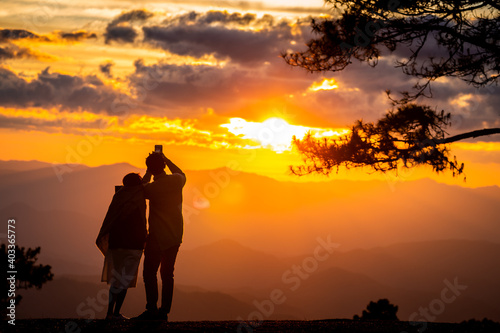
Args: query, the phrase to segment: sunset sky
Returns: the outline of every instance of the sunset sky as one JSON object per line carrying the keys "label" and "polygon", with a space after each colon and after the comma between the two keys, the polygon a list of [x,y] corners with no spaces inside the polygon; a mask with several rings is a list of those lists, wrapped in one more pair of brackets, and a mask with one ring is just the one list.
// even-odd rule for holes
{"label": "sunset sky", "polygon": [[[36,160],[59,164],[75,163],[93,166],[123,162],[144,168],[144,159],[156,144],[163,144],[165,154],[185,170],[213,169],[228,166],[282,180],[298,180],[288,174],[288,165],[300,163],[300,158],[290,146],[292,136],[301,137],[309,131],[319,137],[345,134],[348,127],[356,120],[375,121],[391,107],[384,90],[399,91],[410,89],[415,81],[394,67],[394,57],[386,53],[375,68],[356,63],[343,72],[311,74],[302,69],[289,67],[280,56],[283,52],[302,49],[311,36],[310,18],[336,14],[322,0],[204,1],[197,0],[171,1],[37,1],[3,1],[0,10],[0,160]],[[467,182],[449,175],[434,175],[428,169],[400,170],[399,176],[370,174],[365,170],[342,170],[329,178],[406,180],[428,177],[451,184],[470,187],[500,185],[500,144],[498,135],[452,145],[452,153],[466,165]],[[453,113],[451,134],[489,127],[500,127],[500,87],[488,87],[478,90],[458,80],[442,79],[433,84],[434,98],[424,101],[430,106]],[[316,181],[323,178],[306,177]]]}

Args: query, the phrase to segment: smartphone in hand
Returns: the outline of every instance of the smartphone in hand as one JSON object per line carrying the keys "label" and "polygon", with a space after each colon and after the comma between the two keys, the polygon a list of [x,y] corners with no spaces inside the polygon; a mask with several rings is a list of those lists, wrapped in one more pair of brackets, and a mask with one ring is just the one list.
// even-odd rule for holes
{"label": "smartphone in hand", "polygon": [[162,150],[162,145],[155,145],[155,149],[154,152],[156,153],[160,153],[164,152]]}

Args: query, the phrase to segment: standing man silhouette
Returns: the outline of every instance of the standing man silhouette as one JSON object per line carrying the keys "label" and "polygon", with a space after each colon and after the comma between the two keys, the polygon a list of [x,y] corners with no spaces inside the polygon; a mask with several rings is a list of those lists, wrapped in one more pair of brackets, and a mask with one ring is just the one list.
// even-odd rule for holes
{"label": "standing man silhouette", "polygon": [[[141,320],[167,320],[171,307],[174,284],[173,274],[176,257],[182,240],[183,232],[182,199],[182,190],[187,180],[183,171],[161,153],[156,152],[150,154],[146,159],[147,171],[143,178],[145,199],[149,199],[149,234],[146,241],[143,274],[147,302],[145,311],[135,319]],[[159,311],[157,307],[158,299],[158,289],[157,272],[159,267],[162,281],[161,304]],[[167,176],[165,169],[166,165],[172,174]],[[152,174],[154,177],[153,182],[149,183]]]}

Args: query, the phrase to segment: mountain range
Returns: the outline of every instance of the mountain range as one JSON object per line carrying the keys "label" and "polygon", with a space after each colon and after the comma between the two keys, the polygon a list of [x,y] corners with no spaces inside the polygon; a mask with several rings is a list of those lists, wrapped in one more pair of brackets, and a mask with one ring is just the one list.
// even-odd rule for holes
{"label": "mountain range", "polygon": [[[379,181],[359,182],[334,180],[322,183],[280,182],[266,177],[225,169],[186,172],[188,182],[184,191],[185,236],[177,262],[175,276],[177,285],[171,320],[201,320],[246,319],[257,311],[267,319],[307,319],[348,318],[361,313],[369,302],[385,297],[399,306],[399,318],[407,321],[414,312],[421,319],[420,309],[428,308],[435,321],[454,321],[486,317],[499,321],[500,290],[495,283],[499,280],[500,230],[499,217],[500,189],[494,186],[474,189],[440,184],[426,179],[399,183],[395,187]],[[16,238],[18,245],[28,247],[41,246],[40,262],[51,265],[56,278],[41,289],[24,291],[24,298],[19,309],[21,317],[78,317],[92,314],[86,298],[104,297],[106,285],[98,282],[103,257],[93,244],[116,185],[127,172],[145,172],[126,163],[97,167],[73,166],[59,178],[52,164],[35,161],[0,161],[0,219],[16,219]],[[144,291],[140,278],[138,288],[129,291],[124,310],[129,315],[139,314],[144,308]],[[445,303],[442,298],[453,284],[464,287],[452,302]],[[104,316],[100,306],[93,310],[96,316]]]}

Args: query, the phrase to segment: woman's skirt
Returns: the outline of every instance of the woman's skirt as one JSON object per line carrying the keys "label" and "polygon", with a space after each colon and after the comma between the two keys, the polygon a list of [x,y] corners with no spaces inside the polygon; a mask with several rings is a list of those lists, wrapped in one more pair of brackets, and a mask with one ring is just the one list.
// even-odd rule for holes
{"label": "woman's skirt", "polygon": [[143,250],[129,249],[123,249],[119,248],[117,249],[108,249],[105,256],[104,265],[102,273],[101,281],[106,282],[117,289],[121,289],[132,288],[136,286],[139,265]]}

